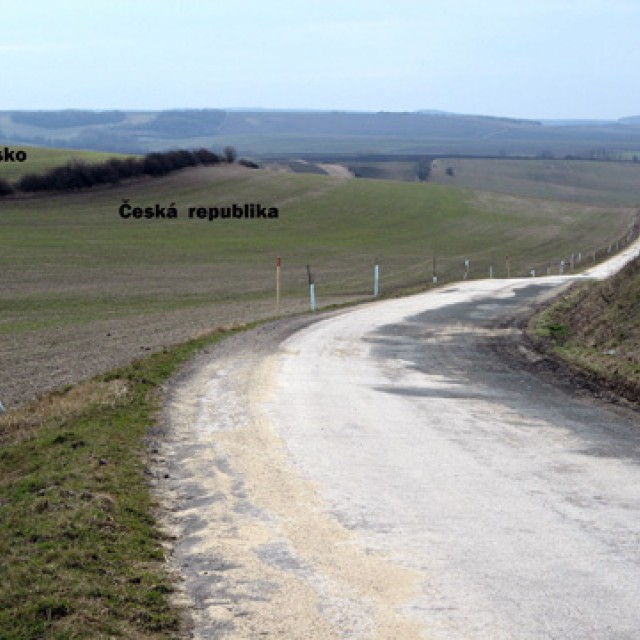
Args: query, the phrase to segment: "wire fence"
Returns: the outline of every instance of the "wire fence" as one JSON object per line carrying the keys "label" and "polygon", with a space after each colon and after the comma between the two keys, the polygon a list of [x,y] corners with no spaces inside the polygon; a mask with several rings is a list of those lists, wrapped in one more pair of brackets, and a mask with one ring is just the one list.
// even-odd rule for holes
{"label": "wire fence", "polygon": [[404,290],[426,289],[443,284],[464,280],[492,278],[537,277],[578,273],[610,258],[640,237],[640,216],[621,234],[614,239],[594,247],[576,247],[575,251],[549,259],[533,260],[515,255],[505,255],[498,259],[492,259],[485,256],[463,255],[448,256],[432,255],[416,260],[409,265],[396,263],[391,259],[373,259],[362,256],[363,261],[369,262],[369,268],[358,268],[358,272],[347,273],[342,269],[325,269],[321,265],[309,267],[314,283],[313,300],[315,306],[322,306],[323,295],[333,298],[337,296],[369,297],[373,298],[388,295]]}

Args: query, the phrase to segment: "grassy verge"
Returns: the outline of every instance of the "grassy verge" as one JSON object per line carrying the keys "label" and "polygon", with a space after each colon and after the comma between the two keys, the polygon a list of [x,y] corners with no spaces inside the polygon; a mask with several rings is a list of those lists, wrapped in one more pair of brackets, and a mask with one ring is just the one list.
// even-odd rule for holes
{"label": "grassy verge", "polygon": [[640,399],[640,328],[637,319],[640,308],[640,259],[636,259],[618,274],[607,281],[583,284],[573,288],[565,295],[534,318],[530,326],[530,332],[542,347],[578,369],[598,383],[607,387],[636,404]]}
{"label": "grassy verge", "polygon": [[181,634],[179,610],[171,604],[172,583],[164,564],[162,538],[151,515],[153,504],[145,474],[146,438],[160,408],[162,384],[196,351],[215,342],[228,333],[218,332],[183,344],[35,402],[24,409],[0,416],[0,519],[4,529],[0,544],[0,637],[4,639],[51,638],[176,638]]}

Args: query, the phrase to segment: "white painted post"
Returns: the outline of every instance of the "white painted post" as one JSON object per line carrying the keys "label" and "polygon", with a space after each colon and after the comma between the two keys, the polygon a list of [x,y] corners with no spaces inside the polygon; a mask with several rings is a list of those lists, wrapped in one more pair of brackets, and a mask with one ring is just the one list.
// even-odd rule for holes
{"label": "white painted post", "polygon": [[377,299],[379,294],[379,266],[376,261],[376,263],[374,266],[374,298]]}
{"label": "white painted post", "polygon": [[559,272],[561,276],[564,273],[565,261],[563,260],[560,261],[560,265]]}
{"label": "white painted post", "polygon": [[489,270],[489,277],[492,279],[494,277],[493,272],[493,265],[490,265]]}
{"label": "white painted post", "polygon": [[280,316],[280,277],[281,261],[281,257],[279,256],[277,257],[276,278],[276,316]]}
{"label": "white painted post", "polygon": [[433,265],[432,280],[433,284],[437,284],[438,280],[437,269],[437,258],[434,254],[433,259]]}

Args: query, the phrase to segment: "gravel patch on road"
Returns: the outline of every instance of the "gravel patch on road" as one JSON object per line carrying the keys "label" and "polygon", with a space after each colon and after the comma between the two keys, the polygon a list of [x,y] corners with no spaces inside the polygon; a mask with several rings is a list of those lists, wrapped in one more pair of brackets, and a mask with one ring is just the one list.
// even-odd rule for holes
{"label": "gravel patch on road", "polygon": [[319,639],[341,637],[368,640],[375,638],[395,639],[420,637],[418,626],[401,609],[417,588],[416,575],[358,544],[358,537],[326,510],[316,487],[303,479],[289,460],[285,444],[262,415],[257,405],[271,393],[273,359],[283,339],[317,320],[309,316],[278,321],[235,336],[200,354],[177,378],[168,393],[163,429],[156,439],[156,490],[164,509],[160,520],[173,541],[170,547],[172,570],[183,578],[179,602],[192,611],[195,638],[255,638],[259,637]]}

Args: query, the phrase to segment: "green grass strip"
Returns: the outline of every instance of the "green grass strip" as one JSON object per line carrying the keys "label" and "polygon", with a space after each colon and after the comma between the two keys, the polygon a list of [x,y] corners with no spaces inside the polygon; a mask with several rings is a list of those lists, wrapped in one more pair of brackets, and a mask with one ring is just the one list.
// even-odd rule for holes
{"label": "green grass strip", "polygon": [[160,412],[162,385],[196,352],[234,331],[215,333],[152,355],[143,360],[45,398],[24,409],[0,417],[0,558],[0,638],[7,640],[37,638],[176,638],[180,633],[180,611],[170,603],[172,584],[164,563],[162,536],[152,515],[154,504],[145,475],[147,450],[146,439]]}

